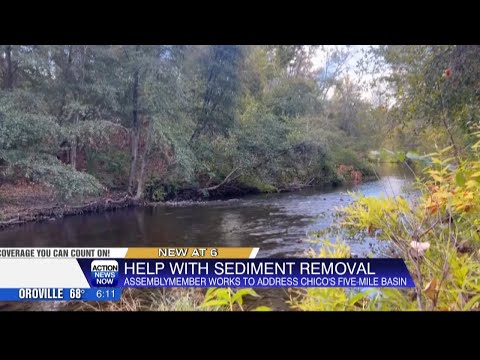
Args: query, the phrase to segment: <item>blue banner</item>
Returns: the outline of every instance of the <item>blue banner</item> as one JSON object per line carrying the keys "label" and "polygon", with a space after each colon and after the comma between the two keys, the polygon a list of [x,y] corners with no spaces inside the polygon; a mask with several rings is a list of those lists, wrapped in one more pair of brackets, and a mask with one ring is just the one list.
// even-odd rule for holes
{"label": "blue banner", "polygon": [[89,283],[92,288],[119,287],[141,288],[182,287],[228,287],[271,288],[294,287],[352,287],[407,288],[415,286],[403,260],[399,259],[231,259],[188,260],[184,259],[172,260],[134,259],[105,259],[101,260],[87,259],[77,259]]}
{"label": "blue banner", "polygon": [[0,290],[0,301],[83,301],[119,301],[122,293],[122,288],[61,288],[4,288]]}

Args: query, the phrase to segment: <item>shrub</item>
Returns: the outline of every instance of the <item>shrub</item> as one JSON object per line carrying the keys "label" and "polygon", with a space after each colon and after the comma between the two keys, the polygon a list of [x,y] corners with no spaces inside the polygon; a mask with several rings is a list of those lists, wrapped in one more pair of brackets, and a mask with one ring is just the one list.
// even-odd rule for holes
{"label": "shrub", "polygon": [[404,258],[416,285],[414,292],[407,292],[393,289],[380,292],[377,307],[381,309],[401,309],[413,308],[424,310],[463,310],[478,309],[480,304],[480,219],[480,158],[479,154],[480,140],[472,148],[471,157],[460,161],[449,155],[453,148],[445,149],[432,155],[432,165],[425,170],[423,182],[417,181],[417,186],[421,194],[416,200],[409,202],[403,197],[370,198],[358,196],[352,205],[344,209],[346,214],[342,225],[353,231],[376,235],[378,239],[391,241],[400,255]]}

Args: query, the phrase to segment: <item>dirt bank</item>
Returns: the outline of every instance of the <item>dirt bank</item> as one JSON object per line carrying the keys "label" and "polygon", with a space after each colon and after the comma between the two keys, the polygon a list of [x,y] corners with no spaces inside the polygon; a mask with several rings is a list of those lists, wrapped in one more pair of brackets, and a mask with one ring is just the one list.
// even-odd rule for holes
{"label": "dirt bank", "polygon": [[0,188],[0,229],[25,223],[35,221],[52,221],[67,216],[98,212],[111,211],[120,208],[132,206],[138,204],[132,198],[124,193],[118,192],[111,192],[99,197],[90,197],[79,200],[75,203],[67,203],[56,200],[51,190],[44,186],[36,184],[3,184]]}
{"label": "dirt bank", "polygon": [[[184,188],[166,193],[161,202],[152,202],[135,200],[125,192],[117,191],[111,191],[99,197],[87,197],[70,201],[62,201],[57,199],[52,189],[40,184],[22,183],[0,185],[0,230],[9,227],[36,221],[51,221],[68,216],[92,213],[99,213],[134,206],[182,206],[182,204],[201,203],[207,203],[213,200],[230,200],[242,197],[249,194],[255,194],[262,193],[259,189],[240,185],[232,186],[223,186],[205,193],[195,188]],[[313,185],[305,184],[301,186],[291,186],[277,189],[278,192],[290,192],[297,191]]]}
{"label": "dirt bank", "polygon": [[[259,193],[258,189],[247,187],[228,187],[220,188],[205,194],[197,189],[189,188],[179,190],[166,197],[163,202],[157,202],[137,201],[124,192],[110,192],[98,197],[88,197],[68,202],[58,200],[51,189],[43,185],[38,184],[19,183],[15,184],[0,184],[0,230],[9,227],[36,221],[53,221],[68,216],[92,213],[97,213],[116,210],[116,209],[134,206],[156,206],[161,205],[178,206],[183,203],[190,204],[194,202],[204,203],[214,200],[227,200],[244,196],[248,194]],[[282,190],[286,191],[299,190],[293,188]]]}

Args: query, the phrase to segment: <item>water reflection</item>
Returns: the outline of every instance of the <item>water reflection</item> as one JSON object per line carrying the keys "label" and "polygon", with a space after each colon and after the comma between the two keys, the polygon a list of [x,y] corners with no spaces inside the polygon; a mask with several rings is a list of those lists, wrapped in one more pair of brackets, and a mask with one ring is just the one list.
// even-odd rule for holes
{"label": "water reflection", "polygon": [[[334,209],[348,204],[351,200],[346,191],[358,191],[367,196],[398,195],[404,192],[403,186],[410,182],[413,174],[406,168],[384,166],[378,169],[380,180],[363,184],[355,188],[319,189],[311,189],[294,193],[272,194],[246,197],[237,201],[215,202],[205,205],[192,205],[181,207],[158,207],[135,209],[125,209],[110,213],[68,217],[58,221],[28,224],[0,232],[0,247],[55,246],[88,247],[179,246],[258,246],[262,257],[289,256],[310,247],[303,240],[307,237],[309,232],[325,229],[334,222]],[[364,254],[370,252],[372,240],[362,241],[350,238],[353,253]]]}

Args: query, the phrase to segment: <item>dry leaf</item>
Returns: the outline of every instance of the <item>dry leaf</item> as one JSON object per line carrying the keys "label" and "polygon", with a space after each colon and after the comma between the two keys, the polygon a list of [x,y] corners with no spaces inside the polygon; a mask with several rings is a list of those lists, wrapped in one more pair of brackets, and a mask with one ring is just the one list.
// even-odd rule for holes
{"label": "dry leaf", "polygon": [[438,293],[439,289],[439,281],[435,278],[433,278],[426,286],[424,290],[426,296],[433,301],[436,297]]}
{"label": "dry leaf", "polygon": [[369,236],[372,236],[374,233],[374,229],[372,225],[370,224],[368,227],[367,231]]}
{"label": "dry leaf", "polygon": [[434,205],[430,206],[427,208],[432,216],[434,214],[438,211],[439,206],[438,208],[438,205]]}

